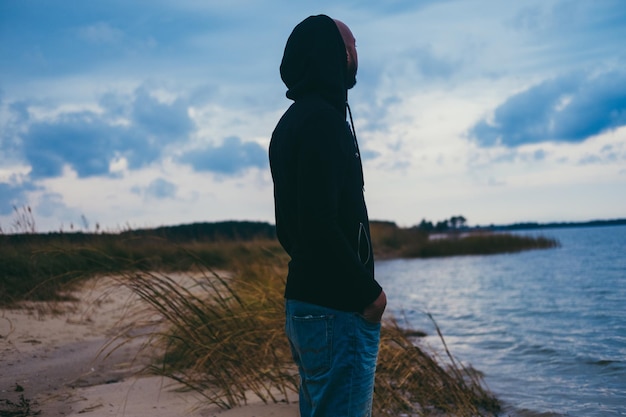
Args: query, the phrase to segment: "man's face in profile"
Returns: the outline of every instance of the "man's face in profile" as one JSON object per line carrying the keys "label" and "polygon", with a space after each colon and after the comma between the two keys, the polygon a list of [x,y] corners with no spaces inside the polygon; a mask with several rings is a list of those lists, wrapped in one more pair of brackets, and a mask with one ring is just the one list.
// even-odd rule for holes
{"label": "man's face in profile", "polygon": [[347,88],[349,89],[355,86],[356,82],[356,75],[358,67],[358,57],[356,49],[356,41],[350,29],[342,22],[336,19],[335,22],[343,39],[346,48],[347,60]]}

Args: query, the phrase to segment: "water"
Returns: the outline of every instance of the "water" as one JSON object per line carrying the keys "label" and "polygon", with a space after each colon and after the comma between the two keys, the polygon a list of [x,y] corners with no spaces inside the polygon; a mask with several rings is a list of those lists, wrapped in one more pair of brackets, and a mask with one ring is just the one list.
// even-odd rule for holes
{"label": "water", "polygon": [[484,373],[486,384],[505,405],[504,415],[521,416],[626,416],[626,226],[588,228],[548,229],[518,233],[551,237],[560,240],[561,248],[498,255],[383,261],[376,263],[377,278],[387,293],[390,312],[403,324],[426,331],[429,335],[425,341],[435,349],[441,348],[431,321],[424,313],[430,313],[440,327],[453,356]]}

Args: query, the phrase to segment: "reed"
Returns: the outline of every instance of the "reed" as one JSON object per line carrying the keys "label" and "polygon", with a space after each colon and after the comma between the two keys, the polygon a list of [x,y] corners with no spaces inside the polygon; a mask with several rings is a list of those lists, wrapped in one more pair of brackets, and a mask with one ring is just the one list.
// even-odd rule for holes
{"label": "reed", "polygon": [[[269,254],[279,254],[283,252],[276,240],[224,241],[172,243],[166,239],[152,236],[124,238],[118,235],[74,235],[60,234],[55,236],[0,236],[0,306],[11,305],[23,300],[36,301],[66,301],[71,298],[70,294],[75,285],[86,279],[99,275],[123,273],[131,271],[185,271],[193,268],[196,263],[200,262],[213,268],[228,268],[233,259],[249,259]],[[264,248],[262,253],[258,252],[260,247]]]}
{"label": "reed", "polygon": [[[29,208],[17,209],[13,228],[22,233],[10,235],[0,233],[0,306],[11,305],[23,300],[38,301],[67,301],[75,285],[85,279],[98,275],[134,271],[185,271],[193,267],[198,261],[213,268],[229,268],[233,260],[248,260],[267,255],[286,256],[273,234],[273,226],[263,223],[239,222],[206,223],[166,227],[149,230],[130,230],[118,233],[88,233],[84,232],[35,234],[35,221]],[[428,233],[419,228],[401,228],[392,222],[373,221],[370,226],[376,259],[404,257],[425,257],[499,253],[558,246],[558,242],[541,237],[535,238],[509,234],[493,233],[475,234],[462,238],[452,233],[443,239],[429,239]],[[266,253],[259,253],[260,247]]]}
{"label": "reed", "polygon": [[[207,402],[223,408],[231,408],[245,403],[253,395],[268,403],[289,400],[297,386],[297,375],[290,363],[289,349],[283,331],[284,313],[282,292],[283,282],[273,279],[275,266],[262,262],[254,264],[241,264],[233,278],[226,278],[209,268],[202,268],[189,278],[194,284],[185,286],[165,274],[145,273],[131,273],[122,278],[120,283],[128,287],[151,307],[152,311],[163,318],[162,326],[150,336],[163,353],[159,360],[147,368],[148,372],[169,377],[202,394]],[[125,335],[117,340],[125,342]],[[154,349],[147,344],[146,349]]]}
{"label": "reed", "polygon": [[484,386],[480,374],[472,368],[463,365],[453,357],[448,348],[441,332],[433,320],[445,352],[446,357],[441,357],[431,349],[421,346],[420,341],[411,336],[414,332],[400,327],[393,318],[384,323],[381,330],[381,341],[375,387],[375,415],[382,416],[415,415],[424,416],[430,415],[469,416],[495,415],[501,408],[497,400]]}
{"label": "reed", "polygon": [[465,236],[453,236],[430,240],[421,247],[411,248],[406,248],[403,252],[403,257],[420,257],[424,258],[431,257],[455,256],[468,255],[488,255],[502,253],[512,253],[526,250],[555,248],[559,246],[559,241],[541,236],[534,237],[530,236],[515,235],[508,233],[478,233]]}
{"label": "reed", "polygon": [[[237,265],[232,276],[226,277],[205,266],[193,275],[193,286],[183,286],[167,274],[143,273],[128,274],[119,282],[129,287],[151,307],[151,311],[163,318],[160,328],[151,335],[153,344],[144,346],[153,352],[155,344],[162,354],[146,371],[169,377],[202,394],[207,402],[227,409],[244,404],[254,396],[265,402],[292,401],[297,395],[298,377],[284,332],[284,302],[282,294],[285,274],[283,259],[269,256],[253,262],[242,262]],[[423,348],[391,319],[383,325],[374,403],[374,416],[423,415],[442,413],[458,416],[491,415],[499,409],[497,401],[482,387],[479,374],[459,365],[448,351],[447,361],[442,361]]]}
{"label": "reed", "polygon": [[404,256],[404,253],[413,253],[418,251],[428,243],[428,233],[418,228],[401,228],[392,222],[373,221],[369,224],[372,237],[372,243],[375,253],[377,259],[385,259]]}
{"label": "reed", "polygon": [[[160,234],[131,232],[116,234],[65,233],[37,235],[31,210],[17,210],[15,229],[22,231],[21,235],[0,235],[0,306],[24,300],[42,300],[59,301],[70,299],[73,286],[85,279],[98,275],[107,274],[119,277],[119,284],[128,287],[150,307],[143,315],[139,314],[108,346],[114,350],[136,337],[147,338],[143,351],[159,353],[145,371],[170,377],[203,395],[207,402],[226,408],[238,406],[255,396],[266,402],[289,401],[296,396],[298,377],[283,330],[284,312],[283,290],[287,256],[275,239],[267,236],[269,232],[257,224],[245,225],[254,229],[251,233],[233,232],[231,224],[209,239],[202,238],[207,224],[198,229],[192,225],[181,230],[159,230]],[[403,329],[392,318],[383,324],[374,399],[374,416],[420,415],[445,415],[464,416],[491,415],[499,410],[498,402],[483,386],[479,373],[457,362],[448,349],[440,331],[435,325],[446,354],[442,357],[421,345],[414,332]],[[428,234],[416,228],[403,229],[390,222],[372,222],[371,228],[377,258],[494,253],[555,246],[559,243],[548,239],[495,234],[456,239],[429,240]],[[183,270],[188,281],[184,285],[176,278]],[[218,269],[228,270],[230,274],[216,273]],[[236,236],[249,236],[244,241]]]}

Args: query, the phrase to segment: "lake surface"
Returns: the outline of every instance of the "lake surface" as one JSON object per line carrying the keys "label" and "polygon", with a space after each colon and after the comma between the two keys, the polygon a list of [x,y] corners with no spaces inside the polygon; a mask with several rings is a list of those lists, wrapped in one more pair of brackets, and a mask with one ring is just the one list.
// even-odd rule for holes
{"label": "lake surface", "polygon": [[571,416],[598,417],[626,415],[626,226],[534,230],[515,233],[556,238],[562,245],[558,248],[499,255],[380,261],[376,266],[377,279],[385,289],[388,297],[388,309],[402,325],[426,331],[429,335],[424,341],[435,349],[442,348],[432,323],[425,313],[430,313],[438,324],[453,355],[458,359],[484,373],[486,385],[502,401],[505,408],[502,415],[521,416]]}

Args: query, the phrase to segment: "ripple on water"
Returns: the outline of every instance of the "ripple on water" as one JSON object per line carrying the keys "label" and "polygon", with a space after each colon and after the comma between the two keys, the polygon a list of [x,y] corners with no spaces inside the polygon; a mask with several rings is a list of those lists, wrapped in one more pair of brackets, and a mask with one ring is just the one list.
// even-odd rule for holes
{"label": "ripple on water", "polygon": [[530,234],[557,238],[561,243],[561,248],[502,255],[385,261],[377,264],[377,277],[387,292],[390,312],[409,327],[417,328],[429,334],[425,341],[438,347],[436,330],[425,312],[430,313],[437,322],[453,355],[484,373],[487,385],[503,400],[509,411],[504,415],[536,417],[561,416],[600,417],[626,414],[626,272],[626,257],[622,255],[626,242],[626,226],[619,227],[546,230]]}

